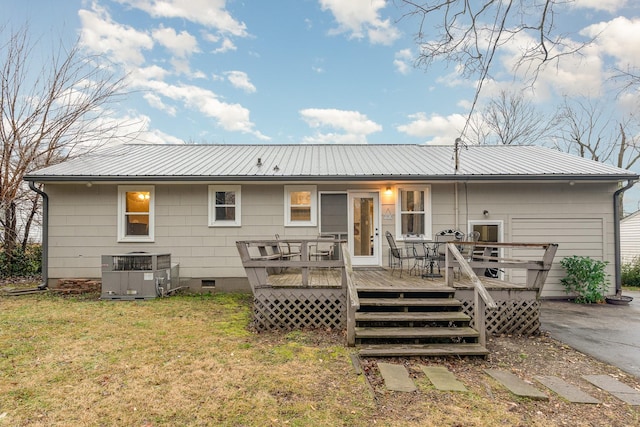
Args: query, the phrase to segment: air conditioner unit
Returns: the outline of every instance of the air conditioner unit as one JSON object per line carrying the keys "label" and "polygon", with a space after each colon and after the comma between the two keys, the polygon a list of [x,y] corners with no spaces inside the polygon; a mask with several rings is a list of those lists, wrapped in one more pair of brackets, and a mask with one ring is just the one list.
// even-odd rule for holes
{"label": "air conditioner unit", "polygon": [[102,255],[102,286],[101,299],[123,300],[150,299],[166,295],[172,288],[172,277],[171,254],[157,253],[134,252],[125,254]]}

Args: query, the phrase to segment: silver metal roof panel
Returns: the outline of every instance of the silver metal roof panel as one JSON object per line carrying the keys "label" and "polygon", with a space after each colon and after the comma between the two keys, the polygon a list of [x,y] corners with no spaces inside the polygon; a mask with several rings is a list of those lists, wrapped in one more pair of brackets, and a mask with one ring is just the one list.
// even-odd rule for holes
{"label": "silver metal roof panel", "polygon": [[454,171],[454,146],[406,145],[402,144],[388,145],[363,144],[359,145],[170,145],[127,144],[98,150],[28,174],[25,179],[35,181],[88,180],[164,179],[168,180],[193,179],[345,179],[389,178],[404,179],[564,179],[569,178],[622,180],[638,178],[637,173],[539,146],[499,146],[493,145],[469,146],[460,151],[459,171]]}

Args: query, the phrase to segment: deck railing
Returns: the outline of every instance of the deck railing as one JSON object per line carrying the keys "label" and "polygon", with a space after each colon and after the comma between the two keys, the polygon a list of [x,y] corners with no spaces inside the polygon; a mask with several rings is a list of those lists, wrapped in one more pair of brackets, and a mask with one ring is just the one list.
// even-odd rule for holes
{"label": "deck railing", "polygon": [[343,288],[346,284],[347,294],[347,346],[355,346],[355,332],[356,322],[355,317],[356,313],[360,307],[359,297],[356,285],[353,279],[353,272],[351,260],[351,256],[346,243],[341,243],[341,251],[344,264],[342,278]]}
{"label": "deck railing", "polygon": [[[482,345],[486,345],[486,310],[496,310],[498,307],[476,274],[487,269],[526,269],[526,287],[537,291],[537,296],[539,297],[553,262],[558,245],[549,243],[496,243],[456,242],[447,244],[447,248],[445,252],[445,282],[447,286],[453,286],[455,270],[456,266],[471,279],[474,289],[474,324],[480,335],[479,341]],[[502,257],[491,255],[501,248],[532,249],[544,250],[541,260],[526,260]],[[472,245],[476,248],[482,248],[482,254],[473,253],[470,260],[465,259],[458,249],[459,246]]]}
{"label": "deck railing", "polygon": [[447,243],[445,255],[445,282],[448,286],[453,287],[454,273],[454,263],[451,262],[451,256],[455,259],[461,271],[469,277],[474,289],[474,318],[475,328],[479,333],[479,344],[486,347],[486,310],[496,310],[498,307],[494,300],[467,261],[454,243]]}
{"label": "deck railing", "polygon": [[[301,288],[309,287],[310,269],[315,268],[332,268],[341,269],[345,267],[339,244],[344,240],[321,238],[323,239],[269,240],[236,241],[236,245],[252,289],[268,286],[268,275],[282,272],[289,268],[296,268],[301,270]],[[333,245],[335,249],[331,251],[324,251],[320,252],[316,249],[321,245]]]}

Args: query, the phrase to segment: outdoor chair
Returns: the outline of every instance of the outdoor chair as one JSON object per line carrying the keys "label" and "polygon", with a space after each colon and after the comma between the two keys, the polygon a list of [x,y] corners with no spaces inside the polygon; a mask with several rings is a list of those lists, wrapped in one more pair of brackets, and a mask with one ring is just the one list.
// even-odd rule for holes
{"label": "outdoor chair", "polygon": [[[422,242],[418,243],[414,243],[412,246],[412,250],[415,258],[414,268],[422,274],[428,269],[430,260],[428,247]],[[409,250],[409,248],[406,249]]]}
{"label": "outdoor chair", "polygon": [[290,242],[282,241],[280,238],[279,234],[276,233],[275,236],[276,240],[278,243],[278,248],[282,259],[286,260],[290,260],[301,257],[300,247],[294,247]]}
{"label": "outdoor chair", "polygon": [[309,248],[309,259],[321,260],[325,259],[329,260],[333,258],[335,247],[335,237],[331,236],[319,236],[316,242],[312,243]]}
{"label": "outdoor chair", "polygon": [[464,233],[458,230],[448,229],[439,232],[435,235],[434,260],[438,267],[438,271],[440,274],[440,271],[445,262],[446,256],[446,251],[447,243],[459,241],[462,241],[464,237]]}
{"label": "outdoor chair", "polygon": [[405,248],[405,253],[397,247],[395,240],[392,234],[388,230],[385,234],[390,248],[390,252],[392,257],[391,261],[392,273],[391,271],[392,276],[396,265],[400,265],[400,278],[402,277],[403,265],[405,260],[407,261],[411,260],[413,263],[412,270],[415,265],[416,260],[416,256],[412,247],[410,253],[406,253],[408,248]]}

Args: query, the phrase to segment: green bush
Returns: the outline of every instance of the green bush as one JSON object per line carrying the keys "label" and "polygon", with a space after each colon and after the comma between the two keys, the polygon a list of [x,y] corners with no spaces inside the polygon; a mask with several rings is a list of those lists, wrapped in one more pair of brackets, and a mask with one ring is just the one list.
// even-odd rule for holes
{"label": "green bush", "polygon": [[609,286],[608,276],[605,271],[608,262],[592,259],[588,257],[576,256],[561,259],[561,265],[566,269],[566,277],[562,278],[561,282],[567,294],[576,294],[576,303],[596,303],[604,301],[605,293]]}
{"label": "green bush", "polygon": [[27,246],[25,250],[20,247],[15,248],[11,254],[7,253],[4,248],[0,247],[0,278],[19,277],[29,277],[41,275],[42,248],[40,244],[32,244]]}
{"label": "green bush", "polygon": [[640,258],[635,258],[632,262],[621,265],[621,278],[622,286],[629,287],[640,287]]}

